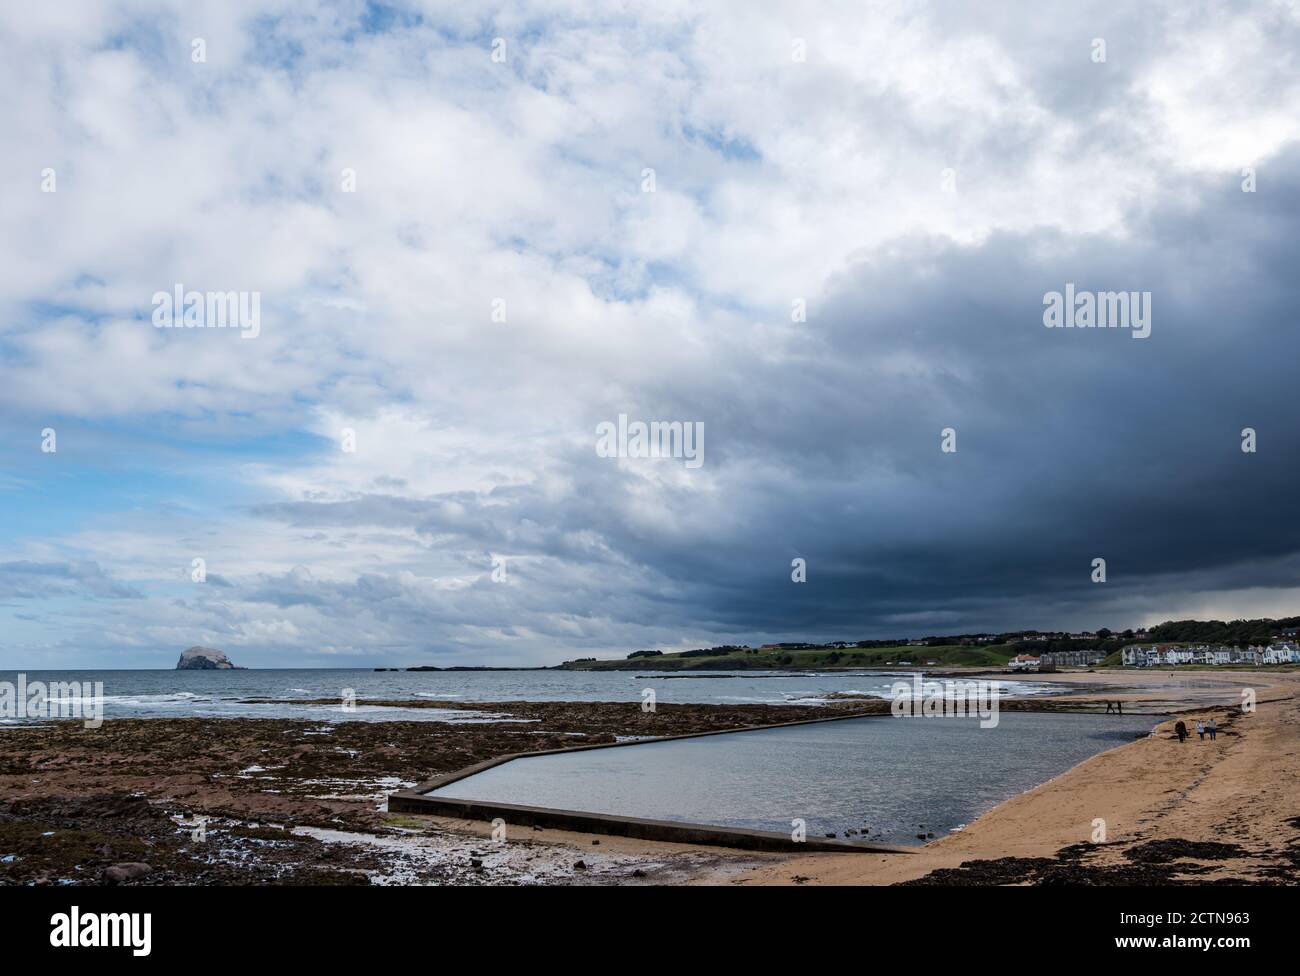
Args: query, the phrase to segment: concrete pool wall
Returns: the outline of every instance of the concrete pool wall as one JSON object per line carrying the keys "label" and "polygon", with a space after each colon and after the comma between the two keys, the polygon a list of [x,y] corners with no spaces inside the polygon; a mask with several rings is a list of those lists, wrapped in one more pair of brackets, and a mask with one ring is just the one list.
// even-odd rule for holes
{"label": "concrete pool wall", "polygon": [[609,749],[746,732],[864,718],[889,718],[888,714],[851,713],[796,721],[612,743],[582,745],[569,748],[507,754],[466,767],[410,788],[388,795],[388,812],[449,816],[464,819],[489,821],[500,818],[510,825],[544,827],[645,840],[712,845],[750,850],[791,852],[800,851],[911,854],[916,848],[876,843],[825,838],[810,838],[795,842],[789,833],[720,826],[691,822],[645,819],[619,815],[430,795],[433,791],[518,759]]}

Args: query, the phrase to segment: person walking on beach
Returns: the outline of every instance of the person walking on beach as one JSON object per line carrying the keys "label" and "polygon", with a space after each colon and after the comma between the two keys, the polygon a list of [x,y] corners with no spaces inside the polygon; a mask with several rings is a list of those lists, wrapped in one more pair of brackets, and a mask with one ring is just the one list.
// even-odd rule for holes
{"label": "person walking on beach", "polygon": [[1210,736],[1211,741],[1215,741],[1216,737],[1217,728],[1215,720],[1212,717],[1209,721],[1207,728]]}
{"label": "person walking on beach", "polygon": [[1179,720],[1176,724],[1174,730],[1181,744],[1187,738],[1188,732],[1187,727],[1183,721]]}
{"label": "person walking on beach", "polygon": [[1196,731],[1200,739],[1204,740],[1206,728],[1203,722],[1199,720],[1196,723]]}

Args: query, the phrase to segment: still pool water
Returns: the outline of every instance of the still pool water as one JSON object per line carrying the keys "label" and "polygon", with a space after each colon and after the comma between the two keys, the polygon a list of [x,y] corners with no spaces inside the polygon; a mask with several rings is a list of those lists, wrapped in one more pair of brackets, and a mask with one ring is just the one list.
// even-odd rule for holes
{"label": "still pool water", "polygon": [[[1005,712],[996,728],[981,729],[977,719],[872,717],[517,759],[434,791],[431,795],[539,806],[645,818],[789,832],[794,818],[805,819],[809,838],[869,827],[866,839],[898,844],[919,844],[917,833],[933,832],[937,837],[969,822],[1002,801],[1042,783],[1092,755],[1132,740],[1156,725],[1156,717]],[[1080,841],[1085,840],[1089,817],[1080,812]]]}

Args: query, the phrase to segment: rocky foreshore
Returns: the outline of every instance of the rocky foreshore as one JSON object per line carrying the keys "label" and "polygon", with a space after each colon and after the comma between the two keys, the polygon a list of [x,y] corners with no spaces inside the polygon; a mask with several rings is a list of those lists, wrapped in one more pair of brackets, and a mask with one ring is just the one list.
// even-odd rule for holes
{"label": "rocky foreshore", "polygon": [[375,704],[506,713],[511,720],[459,725],[434,721],[320,723],[272,719],[114,719],[93,730],[65,721],[2,730],[0,743],[0,884],[117,883],[142,884],[594,883],[604,881],[674,880],[717,859],[708,850],[653,857],[616,853],[616,843],[594,844],[579,868],[570,848],[530,836],[501,850],[471,833],[449,831],[435,821],[385,813],[387,793],[497,755],[616,741],[620,738],[714,731],[814,717],[807,706],[660,704],[654,712],[642,712],[639,703],[545,702],[475,703],[406,701]]}

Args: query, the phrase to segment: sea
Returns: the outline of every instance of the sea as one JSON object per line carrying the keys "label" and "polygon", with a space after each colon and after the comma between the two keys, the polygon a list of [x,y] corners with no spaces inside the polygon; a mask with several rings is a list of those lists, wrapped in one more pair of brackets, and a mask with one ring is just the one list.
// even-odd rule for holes
{"label": "sea", "polygon": [[[563,701],[641,702],[650,688],[657,703],[706,704],[765,704],[822,705],[835,693],[887,698],[894,681],[911,682],[914,672],[872,671],[824,672],[715,672],[687,674],[647,671],[374,671],[370,669],[252,669],[211,671],[147,670],[71,670],[22,672],[24,683],[42,682],[49,686],[75,682],[83,694],[93,694],[96,682],[102,682],[103,718],[246,717],[338,722],[412,720],[474,723],[495,720],[495,714],[454,708],[456,702]],[[999,684],[1001,697],[1061,694],[1063,686],[1009,678]],[[368,706],[363,700],[433,700],[451,703],[449,708],[408,708]],[[39,719],[11,715],[0,718],[0,724],[21,724]],[[0,670],[0,682],[19,683],[19,672]],[[329,704],[309,704],[311,699],[328,699]],[[357,701],[355,707],[344,707],[347,700]]]}

